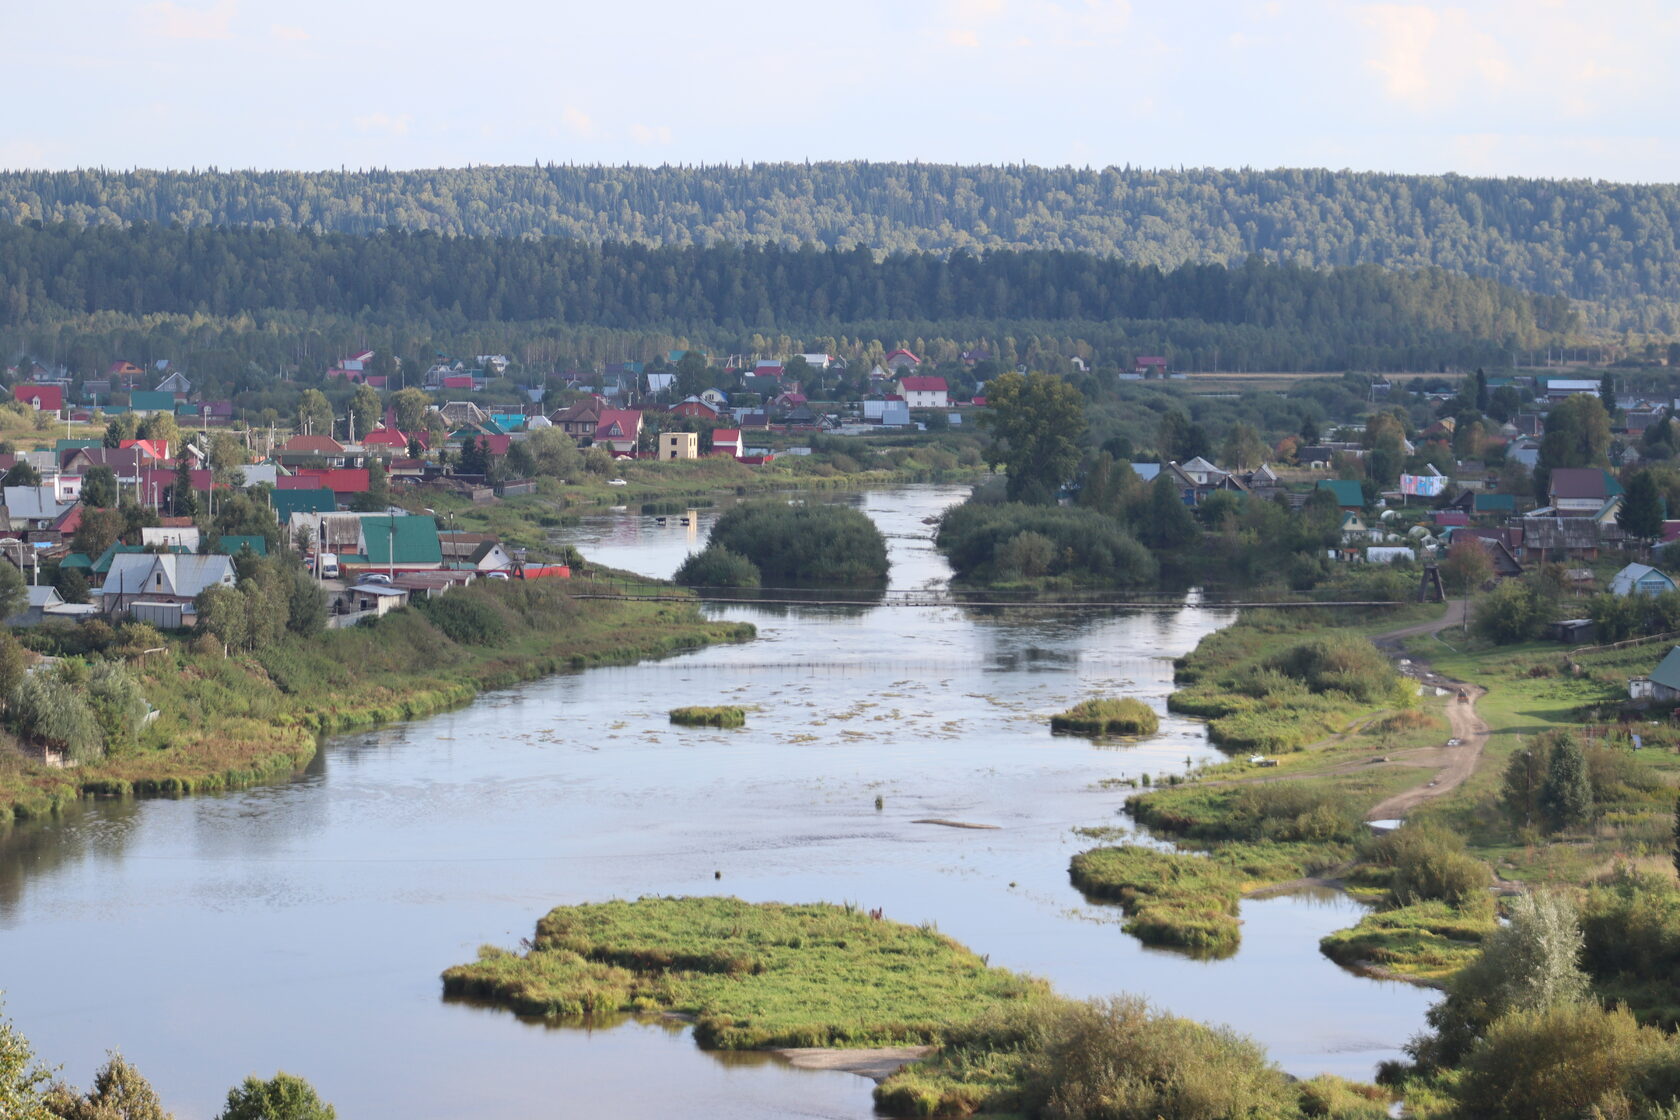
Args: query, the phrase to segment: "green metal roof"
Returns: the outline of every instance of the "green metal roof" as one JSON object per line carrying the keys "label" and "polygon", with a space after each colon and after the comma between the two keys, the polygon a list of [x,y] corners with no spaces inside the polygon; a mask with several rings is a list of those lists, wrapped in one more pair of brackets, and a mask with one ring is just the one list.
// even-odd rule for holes
{"label": "green metal roof", "polygon": [[1339,505],[1345,507],[1363,507],[1365,503],[1362,486],[1359,482],[1351,480],[1319,480],[1318,488],[1332,491]]}
{"label": "green metal roof", "polygon": [[1514,512],[1515,508],[1515,496],[1508,494],[1493,494],[1479,493],[1474,495],[1474,510],[1479,511],[1491,511]]}
{"label": "green metal roof", "polygon": [[74,450],[88,448],[98,448],[103,446],[102,439],[75,439],[61,438],[56,441],[55,451],[60,454],[68,450]]}
{"label": "green metal roof", "polygon": [[335,495],[331,490],[317,489],[313,490],[276,490],[270,492],[269,499],[280,525],[285,525],[293,513],[330,513],[336,509]]}
{"label": "green metal roof", "polygon": [[135,410],[154,410],[174,412],[176,403],[174,394],[170,392],[152,391],[135,391],[130,394],[130,407]]}
{"label": "green metal roof", "polygon": [[243,548],[248,547],[258,556],[268,555],[267,539],[260,535],[224,535],[219,540],[216,551],[220,554],[231,556],[238,554]]}
{"label": "green metal roof", "polygon": [[1671,689],[1680,690],[1680,646],[1675,646],[1669,653],[1649,675],[1650,681]]}
{"label": "green metal roof", "polygon": [[132,554],[144,552],[145,547],[137,545],[126,545],[119,542],[109,546],[101,556],[92,562],[92,570],[99,575],[108,573],[114,557],[121,554]]}
{"label": "green metal roof", "polygon": [[442,564],[442,552],[435,518],[428,516],[375,516],[363,517],[362,532],[366,544],[368,562],[375,565],[384,563],[407,564]]}
{"label": "green metal roof", "polygon": [[92,560],[86,553],[72,553],[60,561],[59,568],[68,568],[91,569],[93,564]]}

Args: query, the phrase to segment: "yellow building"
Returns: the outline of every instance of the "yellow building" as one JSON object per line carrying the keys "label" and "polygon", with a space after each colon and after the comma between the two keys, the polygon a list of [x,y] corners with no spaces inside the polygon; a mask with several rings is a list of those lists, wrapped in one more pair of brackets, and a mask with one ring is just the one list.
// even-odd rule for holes
{"label": "yellow building", "polygon": [[657,457],[661,460],[698,459],[698,434],[686,432],[666,432],[659,435],[659,453]]}

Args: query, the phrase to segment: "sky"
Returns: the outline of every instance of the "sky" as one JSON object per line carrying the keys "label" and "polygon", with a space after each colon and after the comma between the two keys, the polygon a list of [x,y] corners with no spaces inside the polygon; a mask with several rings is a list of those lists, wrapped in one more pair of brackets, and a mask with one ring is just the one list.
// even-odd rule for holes
{"label": "sky", "polygon": [[1312,167],[1669,182],[1680,180],[1680,0],[1470,0],[1457,4],[1290,0],[851,0],[844,4],[773,0],[470,0],[51,0],[0,0],[9,75],[0,124],[0,168],[402,168],[543,162],[667,164],[842,159],[1094,166]]}

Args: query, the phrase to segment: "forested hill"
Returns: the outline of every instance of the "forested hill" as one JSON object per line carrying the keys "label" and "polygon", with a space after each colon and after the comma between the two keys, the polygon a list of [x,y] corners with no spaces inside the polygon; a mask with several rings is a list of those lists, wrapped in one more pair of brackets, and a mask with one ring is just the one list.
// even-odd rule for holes
{"label": "forested hill", "polygon": [[1600,325],[1680,333],[1680,186],[1292,170],[1172,172],[840,162],[726,167],[490,167],[402,172],[0,172],[0,219],[115,224],[143,221],[160,224],[289,226],[362,234],[385,228],[510,237],[550,236],[679,245],[753,241],[895,251],[996,247],[1082,250],[1170,268],[1185,262],[1237,262],[1251,254],[1317,267],[1367,263],[1400,268],[1438,267],[1589,302]]}
{"label": "forested hill", "polygon": [[257,310],[295,310],[438,324],[448,321],[543,321],[608,327],[705,326],[742,332],[767,328],[832,328],[878,320],[1190,321],[1288,330],[1302,339],[1299,361],[1330,361],[1349,344],[1406,347],[1472,339],[1498,346],[1530,346],[1572,326],[1576,312],[1562,297],[1538,297],[1487,281],[1436,271],[1401,273],[1371,267],[1322,271],[1250,261],[1239,267],[1185,265],[1169,272],[1083,253],[994,251],[986,254],[892,254],[880,260],[867,250],[780,249],[766,246],[666,247],[559,240],[494,240],[396,232],[364,236],[288,230],[85,227],[65,222],[54,226],[0,225],[0,325],[103,311],[135,314],[203,312],[221,317]]}

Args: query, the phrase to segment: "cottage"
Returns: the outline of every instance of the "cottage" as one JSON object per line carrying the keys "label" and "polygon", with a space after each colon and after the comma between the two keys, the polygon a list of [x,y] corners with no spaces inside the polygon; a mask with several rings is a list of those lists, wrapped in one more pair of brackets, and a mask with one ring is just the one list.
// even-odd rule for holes
{"label": "cottage", "polygon": [[15,627],[32,626],[55,620],[76,621],[99,613],[99,607],[94,605],[67,603],[53,586],[27,586],[27,606],[22,612],[5,620],[5,625]]}
{"label": "cottage", "polygon": [[192,383],[181,371],[174,371],[165,376],[157,385],[155,391],[168,393],[175,397],[177,402],[185,400],[192,392]]}
{"label": "cottage", "polygon": [[601,404],[592,398],[557,410],[549,418],[554,425],[567,435],[577,440],[588,440],[593,438],[601,413]]}
{"label": "cottage", "polygon": [[643,414],[639,411],[603,409],[593,435],[594,445],[603,447],[615,454],[632,455],[636,452],[641,432]]}
{"label": "cottage", "polygon": [[1547,400],[1558,401],[1574,395],[1587,395],[1598,399],[1601,393],[1601,383],[1596,380],[1552,378],[1546,380],[1545,393]]}
{"label": "cottage", "polygon": [[1559,516],[1596,512],[1602,508],[1609,498],[1623,494],[1622,487],[1605,471],[1599,468],[1556,468],[1551,473],[1548,497],[1550,507],[1556,510]]}
{"label": "cottage", "polygon": [[177,402],[173,393],[167,392],[134,390],[130,395],[130,410],[136,414],[146,416],[158,413],[174,413]]}
{"label": "cottage", "polygon": [[691,396],[669,410],[670,414],[687,418],[710,420],[716,420],[719,414],[719,409],[709,402],[699,397]]}
{"label": "cottage", "polygon": [[918,368],[923,360],[907,349],[900,348],[892,351],[884,356],[881,363],[890,370],[897,371],[912,370]]}
{"label": "cottage", "polygon": [[190,553],[195,553],[199,550],[200,540],[200,530],[195,527],[142,527],[141,532],[143,546],[149,548],[157,546],[171,546],[182,549]]}
{"label": "cottage", "polygon": [[1630,595],[1651,596],[1674,591],[1676,587],[1675,581],[1664,572],[1645,564],[1631,563],[1622,568],[1611,580],[1608,589],[1610,593],[1624,598]]}
{"label": "cottage", "polygon": [[911,408],[945,408],[949,405],[947,384],[944,378],[935,376],[906,376],[900,378],[898,382],[899,393]]}
{"label": "cottage", "polygon": [[194,613],[193,602],[200,593],[212,587],[233,587],[237,577],[231,558],[223,555],[200,556],[171,553],[128,553],[115,556],[100,591],[102,611],[109,615],[127,613],[138,602],[172,604],[180,607],[183,623],[188,622]]}
{"label": "cottage", "polygon": [[30,487],[3,487],[5,510],[11,529],[15,531],[41,531],[50,529],[68,513],[74,502],[59,501],[55,487],[49,484]]}
{"label": "cottage", "polygon": [[59,413],[64,407],[62,387],[55,385],[23,384],[13,387],[13,399],[38,411]]}
{"label": "cottage", "polygon": [[712,432],[711,446],[714,454],[726,454],[739,459],[743,453],[741,429],[729,429],[719,428]]}
{"label": "cottage", "polygon": [[1680,700],[1680,645],[1672,648],[1669,652],[1647,677],[1632,678],[1629,682],[1629,696],[1635,700],[1651,700],[1660,703],[1672,703]]}

